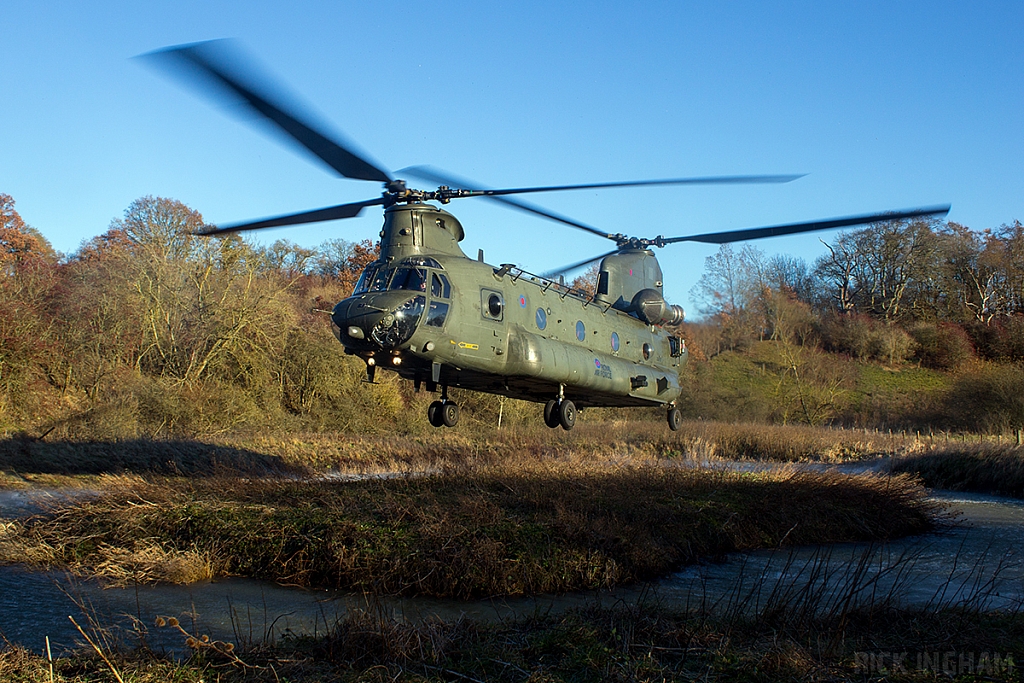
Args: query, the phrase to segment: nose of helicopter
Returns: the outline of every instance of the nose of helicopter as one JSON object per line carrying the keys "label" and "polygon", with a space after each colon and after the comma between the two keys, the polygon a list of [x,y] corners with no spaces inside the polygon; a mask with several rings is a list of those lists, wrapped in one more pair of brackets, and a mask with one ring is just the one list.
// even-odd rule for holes
{"label": "nose of helicopter", "polygon": [[335,334],[346,348],[358,350],[396,349],[412,337],[425,306],[425,296],[409,296],[409,292],[385,292],[377,294],[363,295],[346,299],[336,305],[332,313]]}

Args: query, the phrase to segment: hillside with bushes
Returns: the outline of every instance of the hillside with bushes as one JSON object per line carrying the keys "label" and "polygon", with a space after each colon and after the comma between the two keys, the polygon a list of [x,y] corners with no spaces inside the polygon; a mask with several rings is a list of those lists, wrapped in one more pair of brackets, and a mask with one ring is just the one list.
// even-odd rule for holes
{"label": "hillside with bushes", "polygon": [[[69,254],[56,254],[41,232],[24,223],[10,195],[0,195],[0,434],[73,439],[199,437],[252,432],[416,432],[430,430],[422,416],[431,397],[383,372],[375,385],[365,385],[363,363],[346,355],[329,329],[332,304],[349,294],[362,268],[375,257],[374,244],[330,240],[311,250],[285,241],[262,247],[235,236],[212,240],[192,234],[206,224],[199,212],[170,198],[138,198],[107,230]],[[951,222],[879,223],[841,236],[814,265],[784,256],[768,257],[750,245],[737,252],[727,245],[709,260],[695,294],[703,302],[702,321],[681,326],[692,356],[684,375],[684,409],[691,418],[926,430],[1007,431],[1024,425],[1024,227],[1019,222],[979,233]],[[498,423],[540,425],[538,406],[467,392],[460,397],[467,429],[492,428]],[[592,411],[586,418],[662,419],[659,411]],[[586,289],[588,275],[573,284]]]}

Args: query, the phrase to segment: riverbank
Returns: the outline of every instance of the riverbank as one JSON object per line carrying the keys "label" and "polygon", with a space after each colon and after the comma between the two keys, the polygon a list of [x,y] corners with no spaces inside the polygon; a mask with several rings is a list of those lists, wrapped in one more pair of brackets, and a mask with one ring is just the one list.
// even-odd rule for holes
{"label": "riverbank", "polygon": [[702,469],[599,463],[520,462],[513,465],[489,465],[410,477],[338,479],[109,477],[98,497],[57,502],[49,514],[6,523],[0,539],[0,561],[39,567],[64,567],[84,576],[100,576],[114,583],[161,581],[187,583],[226,575],[259,578],[290,585],[364,591],[380,595],[425,595],[460,598],[546,593],[609,587],[661,576],[685,564],[739,550],[863,540],[884,540],[931,530],[939,507],[911,477],[802,472],[791,469],[745,473]]}
{"label": "riverbank", "polygon": [[956,491],[978,492],[1024,499],[1024,449],[1018,446],[987,443],[948,446],[898,459],[893,462],[892,471],[900,473],[912,473],[921,477],[926,486]]}
{"label": "riverbank", "polygon": [[[325,636],[288,638],[275,643],[236,643],[206,639],[175,620],[161,619],[149,627],[177,632],[191,655],[184,660],[143,650],[104,646],[100,634],[92,633],[99,650],[85,649],[51,663],[59,680],[81,682],[114,676],[139,683],[173,680],[188,683],[204,681],[324,681],[603,681],[607,680],[726,681],[821,681],[872,680],[929,681],[948,677],[966,680],[1019,681],[1019,657],[1024,651],[1024,621],[1017,614],[989,614],[968,610],[912,611],[883,606],[794,619],[783,609],[744,617],[716,615],[701,611],[675,612],[652,606],[622,606],[615,608],[582,608],[555,616],[539,616],[496,623],[481,623],[465,619],[410,624],[373,611],[353,613],[338,621]],[[48,658],[17,647],[0,648],[0,679],[39,683],[52,680]]]}

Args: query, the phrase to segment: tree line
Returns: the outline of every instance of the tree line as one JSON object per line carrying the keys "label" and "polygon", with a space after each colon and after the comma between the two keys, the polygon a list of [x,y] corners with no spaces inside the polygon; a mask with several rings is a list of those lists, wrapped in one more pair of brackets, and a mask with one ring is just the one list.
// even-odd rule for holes
{"label": "tree line", "polygon": [[247,426],[277,426],[290,429],[357,428],[365,421],[396,413],[401,400],[396,383],[385,381],[371,392],[360,391],[361,365],[346,357],[330,331],[329,308],[351,291],[362,267],[376,256],[373,243],[330,240],[312,250],[284,241],[263,248],[235,236],[211,240],[194,234],[206,225],[200,213],[171,198],[147,197],[134,201],[106,232],[86,242],[70,255],[57,254],[42,235],[22,221],[9,194],[0,196],[0,433],[58,430],[58,435],[121,438],[143,435],[210,434]]}
{"label": "tree line", "polygon": [[[282,240],[262,247],[234,235],[213,240],[195,235],[206,225],[200,213],[176,200],[157,197],[138,198],[103,232],[69,254],[57,254],[40,232],[24,223],[11,196],[0,194],[0,433],[53,434],[69,438],[131,438],[139,436],[210,435],[244,429],[309,430],[420,430],[426,400],[387,372],[366,386],[362,363],[346,355],[330,330],[329,309],[351,292],[362,268],[376,257],[375,244],[331,239],[311,249]],[[823,350],[891,365],[908,362],[949,370],[979,358],[1003,364],[1024,360],[1024,228],[1018,223],[979,233],[951,222],[882,223],[842,234],[813,265],[788,256],[768,256],[750,245],[737,250],[725,245],[710,259],[694,294],[702,302],[703,322],[685,327],[693,358],[688,377],[700,379],[704,363],[727,350],[741,350],[759,341],[773,341],[788,354],[801,409],[752,417],[822,423],[839,417],[829,402],[814,404],[806,390],[835,396],[843,384],[808,365]],[[459,398],[469,417],[493,425],[500,410],[506,421],[536,422],[533,406],[472,394]],[[1024,395],[1015,374],[1000,371],[1005,391]],[[578,289],[594,288],[590,272],[571,284]]]}
{"label": "tree line", "polygon": [[691,294],[700,302],[702,315],[722,332],[710,352],[741,346],[753,339],[788,339],[820,343],[830,350],[894,364],[914,357],[930,368],[953,369],[976,354],[991,361],[1018,361],[1024,359],[1024,226],[1019,221],[978,232],[956,223],[933,220],[883,222],[843,233],[825,245],[827,252],[811,264],[788,255],[767,256],[762,250],[748,244],[738,251],[728,244],[706,260],[704,273]]}
{"label": "tree line", "polygon": [[[704,273],[690,294],[699,302],[703,320],[686,328],[696,365],[691,363],[691,399],[711,416],[876,426],[883,425],[922,429],[997,431],[1024,427],[1024,227],[1019,221],[979,232],[953,222],[916,220],[882,222],[841,233],[812,264],[788,255],[769,256],[749,243],[738,250],[727,244],[706,260]],[[758,361],[774,382],[759,403],[735,390],[722,392],[723,381],[709,370],[717,355],[747,351],[764,341],[772,342],[773,359]],[[893,371],[917,367],[945,373],[942,383],[935,376],[918,378],[920,386],[877,378],[866,382],[856,363],[873,363]],[[753,385],[757,378],[743,378]]]}

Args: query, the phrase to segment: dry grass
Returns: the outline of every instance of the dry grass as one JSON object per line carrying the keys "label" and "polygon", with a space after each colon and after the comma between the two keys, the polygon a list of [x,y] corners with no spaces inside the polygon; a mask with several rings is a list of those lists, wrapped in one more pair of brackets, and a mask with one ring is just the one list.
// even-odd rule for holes
{"label": "dry grass", "polygon": [[688,562],[737,550],[793,544],[885,539],[929,530],[935,508],[912,478],[803,473],[791,470],[746,474],[657,466],[620,466],[519,462],[515,466],[495,465],[425,476],[353,481],[320,481],[216,479],[148,481],[126,477],[102,496],[11,526],[0,543],[0,560],[63,566],[120,580],[187,580],[215,573],[271,579],[286,584],[347,589],[386,594],[415,594],[457,597],[526,594],[604,587],[659,576]]}
{"label": "dry grass", "polygon": [[961,444],[952,443],[934,450],[900,459],[893,463],[893,471],[914,473],[920,476],[928,486],[959,491],[972,491],[1024,498],[1024,449],[1018,446],[989,443]]}
{"label": "dry grass", "polygon": [[815,461],[831,462],[919,452],[925,446],[914,439],[871,432],[807,427],[687,422],[679,432],[672,432],[659,421],[581,421],[571,433],[527,426],[480,432],[459,429],[437,431],[422,435],[367,435],[334,433],[280,434],[224,437],[214,442],[141,440],[102,442],[51,442],[21,438],[0,440],[0,487],[22,487],[27,480],[128,472],[171,475],[214,476],[219,474],[272,475],[302,475],[312,471],[334,471],[346,473],[386,472],[415,472],[470,465],[540,461],[585,462],[597,460],[634,463],[678,458],[775,461],[780,462]]}
{"label": "dry grass", "polygon": [[[290,639],[275,646],[262,645],[246,651],[221,653],[199,646],[183,663],[144,650],[107,653],[126,681],[138,683],[221,681],[225,683],[352,681],[580,681],[839,681],[892,680],[916,682],[943,680],[1020,681],[1020,666],[1012,659],[1024,650],[1024,622],[1016,615],[992,615],[957,611],[848,613],[843,620],[819,621],[798,632],[772,623],[725,621],[700,611],[674,612],[648,607],[620,607],[613,609],[590,608],[487,625],[464,620],[411,624],[374,612],[353,612],[338,622],[326,637]],[[0,649],[0,679],[20,683],[43,683],[51,681],[46,658],[15,647]],[[81,652],[55,660],[57,680],[79,683],[110,679],[105,665],[96,654]],[[958,654],[971,655],[972,668],[959,677],[941,671],[941,664],[918,668],[918,655],[953,652],[952,665],[959,666]],[[903,672],[865,668],[866,653],[881,654],[908,653]]]}

